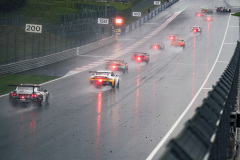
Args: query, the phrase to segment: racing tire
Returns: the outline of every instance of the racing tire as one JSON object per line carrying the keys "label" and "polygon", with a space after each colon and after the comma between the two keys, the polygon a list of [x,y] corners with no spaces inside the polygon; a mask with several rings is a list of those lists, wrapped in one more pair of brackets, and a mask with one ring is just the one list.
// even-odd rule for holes
{"label": "racing tire", "polygon": [[42,100],[38,99],[37,105],[38,107],[42,107],[43,103]]}
{"label": "racing tire", "polygon": [[113,83],[114,83],[113,85],[112,83],[112,88],[116,88],[115,87],[115,79]]}
{"label": "racing tire", "polygon": [[119,79],[116,87],[119,88],[119,82],[120,84]]}

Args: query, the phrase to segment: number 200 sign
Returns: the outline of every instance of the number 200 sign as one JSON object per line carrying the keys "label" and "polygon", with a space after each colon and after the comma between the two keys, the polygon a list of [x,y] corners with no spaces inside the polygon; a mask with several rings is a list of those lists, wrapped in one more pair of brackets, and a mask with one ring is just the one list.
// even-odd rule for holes
{"label": "number 200 sign", "polygon": [[99,18],[98,19],[98,24],[108,24],[109,23],[109,19]]}
{"label": "number 200 sign", "polygon": [[133,12],[132,15],[133,16],[141,17],[141,12]]}
{"label": "number 200 sign", "polygon": [[42,25],[28,24],[26,24],[25,31],[26,32],[40,33],[42,32]]}
{"label": "number 200 sign", "polygon": [[161,5],[161,1],[154,1],[154,5]]}

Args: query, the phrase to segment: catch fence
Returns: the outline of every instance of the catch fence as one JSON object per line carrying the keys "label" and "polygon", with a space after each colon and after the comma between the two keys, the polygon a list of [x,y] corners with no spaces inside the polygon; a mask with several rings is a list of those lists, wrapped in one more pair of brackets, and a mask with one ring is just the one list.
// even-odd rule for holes
{"label": "catch fence", "polygon": [[14,62],[17,62],[23,60],[35,58],[59,52],[76,47],[91,43],[107,37],[112,36],[112,29],[111,25],[99,25],[96,20],[90,19],[79,20],[74,24],[70,24],[61,26],[53,26],[43,27],[42,33],[31,33],[25,32],[24,28],[5,28],[0,31],[0,65],[7,64]]}
{"label": "catch fence", "polygon": [[228,153],[228,146],[230,139],[230,133],[234,133],[235,131],[236,122],[230,120],[230,116],[234,110],[237,101],[238,89],[239,72],[240,58],[240,42],[238,41],[235,51],[227,67],[220,78],[216,84],[208,94],[208,97],[204,99],[202,105],[196,109],[195,115],[186,123],[184,128],[179,135],[168,143],[168,149],[160,159],[163,160],[226,160]]}

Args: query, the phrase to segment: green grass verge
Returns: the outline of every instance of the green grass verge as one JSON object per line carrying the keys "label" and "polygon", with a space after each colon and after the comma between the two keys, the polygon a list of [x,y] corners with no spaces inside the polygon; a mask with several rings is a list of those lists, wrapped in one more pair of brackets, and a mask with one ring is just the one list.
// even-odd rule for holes
{"label": "green grass verge", "polygon": [[45,20],[56,23],[58,22],[58,15],[68,14],[75,13],[81,13],[81,12],[74,3],[88,4],[97,5],[101,5],[105,6],[105,4],[107,4],[112,7],[115,7],[120,11],[130,7],[130,3],[126,4],[121,3],[103,2],[92,2],[76,0],[68,0],[68,6],[67,4],[67,0],[27,0],[25,5],[24,6],[20,8],[10,12],[10,13],[14,14],[23,15],[29,17],[34,17],[39,18],[43,20]]}
{"label": "green grass verge", "polygon": [[239,13],[231,14],[233,16],[240,16],[240,11]]}
{"label": "green grass verge", "polygon": [[55,76],[37,75],[32,75],[14,74],[7,74],[9,75],[0,76],[0,95],[2,95],[8,93],[14,89],[14,87],[9,87],[6,85],[11,84],[16,84],[16,85],[25,83],[38,84],[39,84],[55,79],[60,77]]}

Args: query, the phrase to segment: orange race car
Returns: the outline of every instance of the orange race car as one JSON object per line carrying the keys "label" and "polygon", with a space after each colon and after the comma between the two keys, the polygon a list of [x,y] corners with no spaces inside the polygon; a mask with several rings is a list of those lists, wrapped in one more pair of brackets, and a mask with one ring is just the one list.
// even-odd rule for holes
{"label": "orange race car", "polygon": [[179,46],[184,48],[185,46],[185,41],[181,39],[176,39],[178,40],[174,40],[171,42],[171,46]]}

